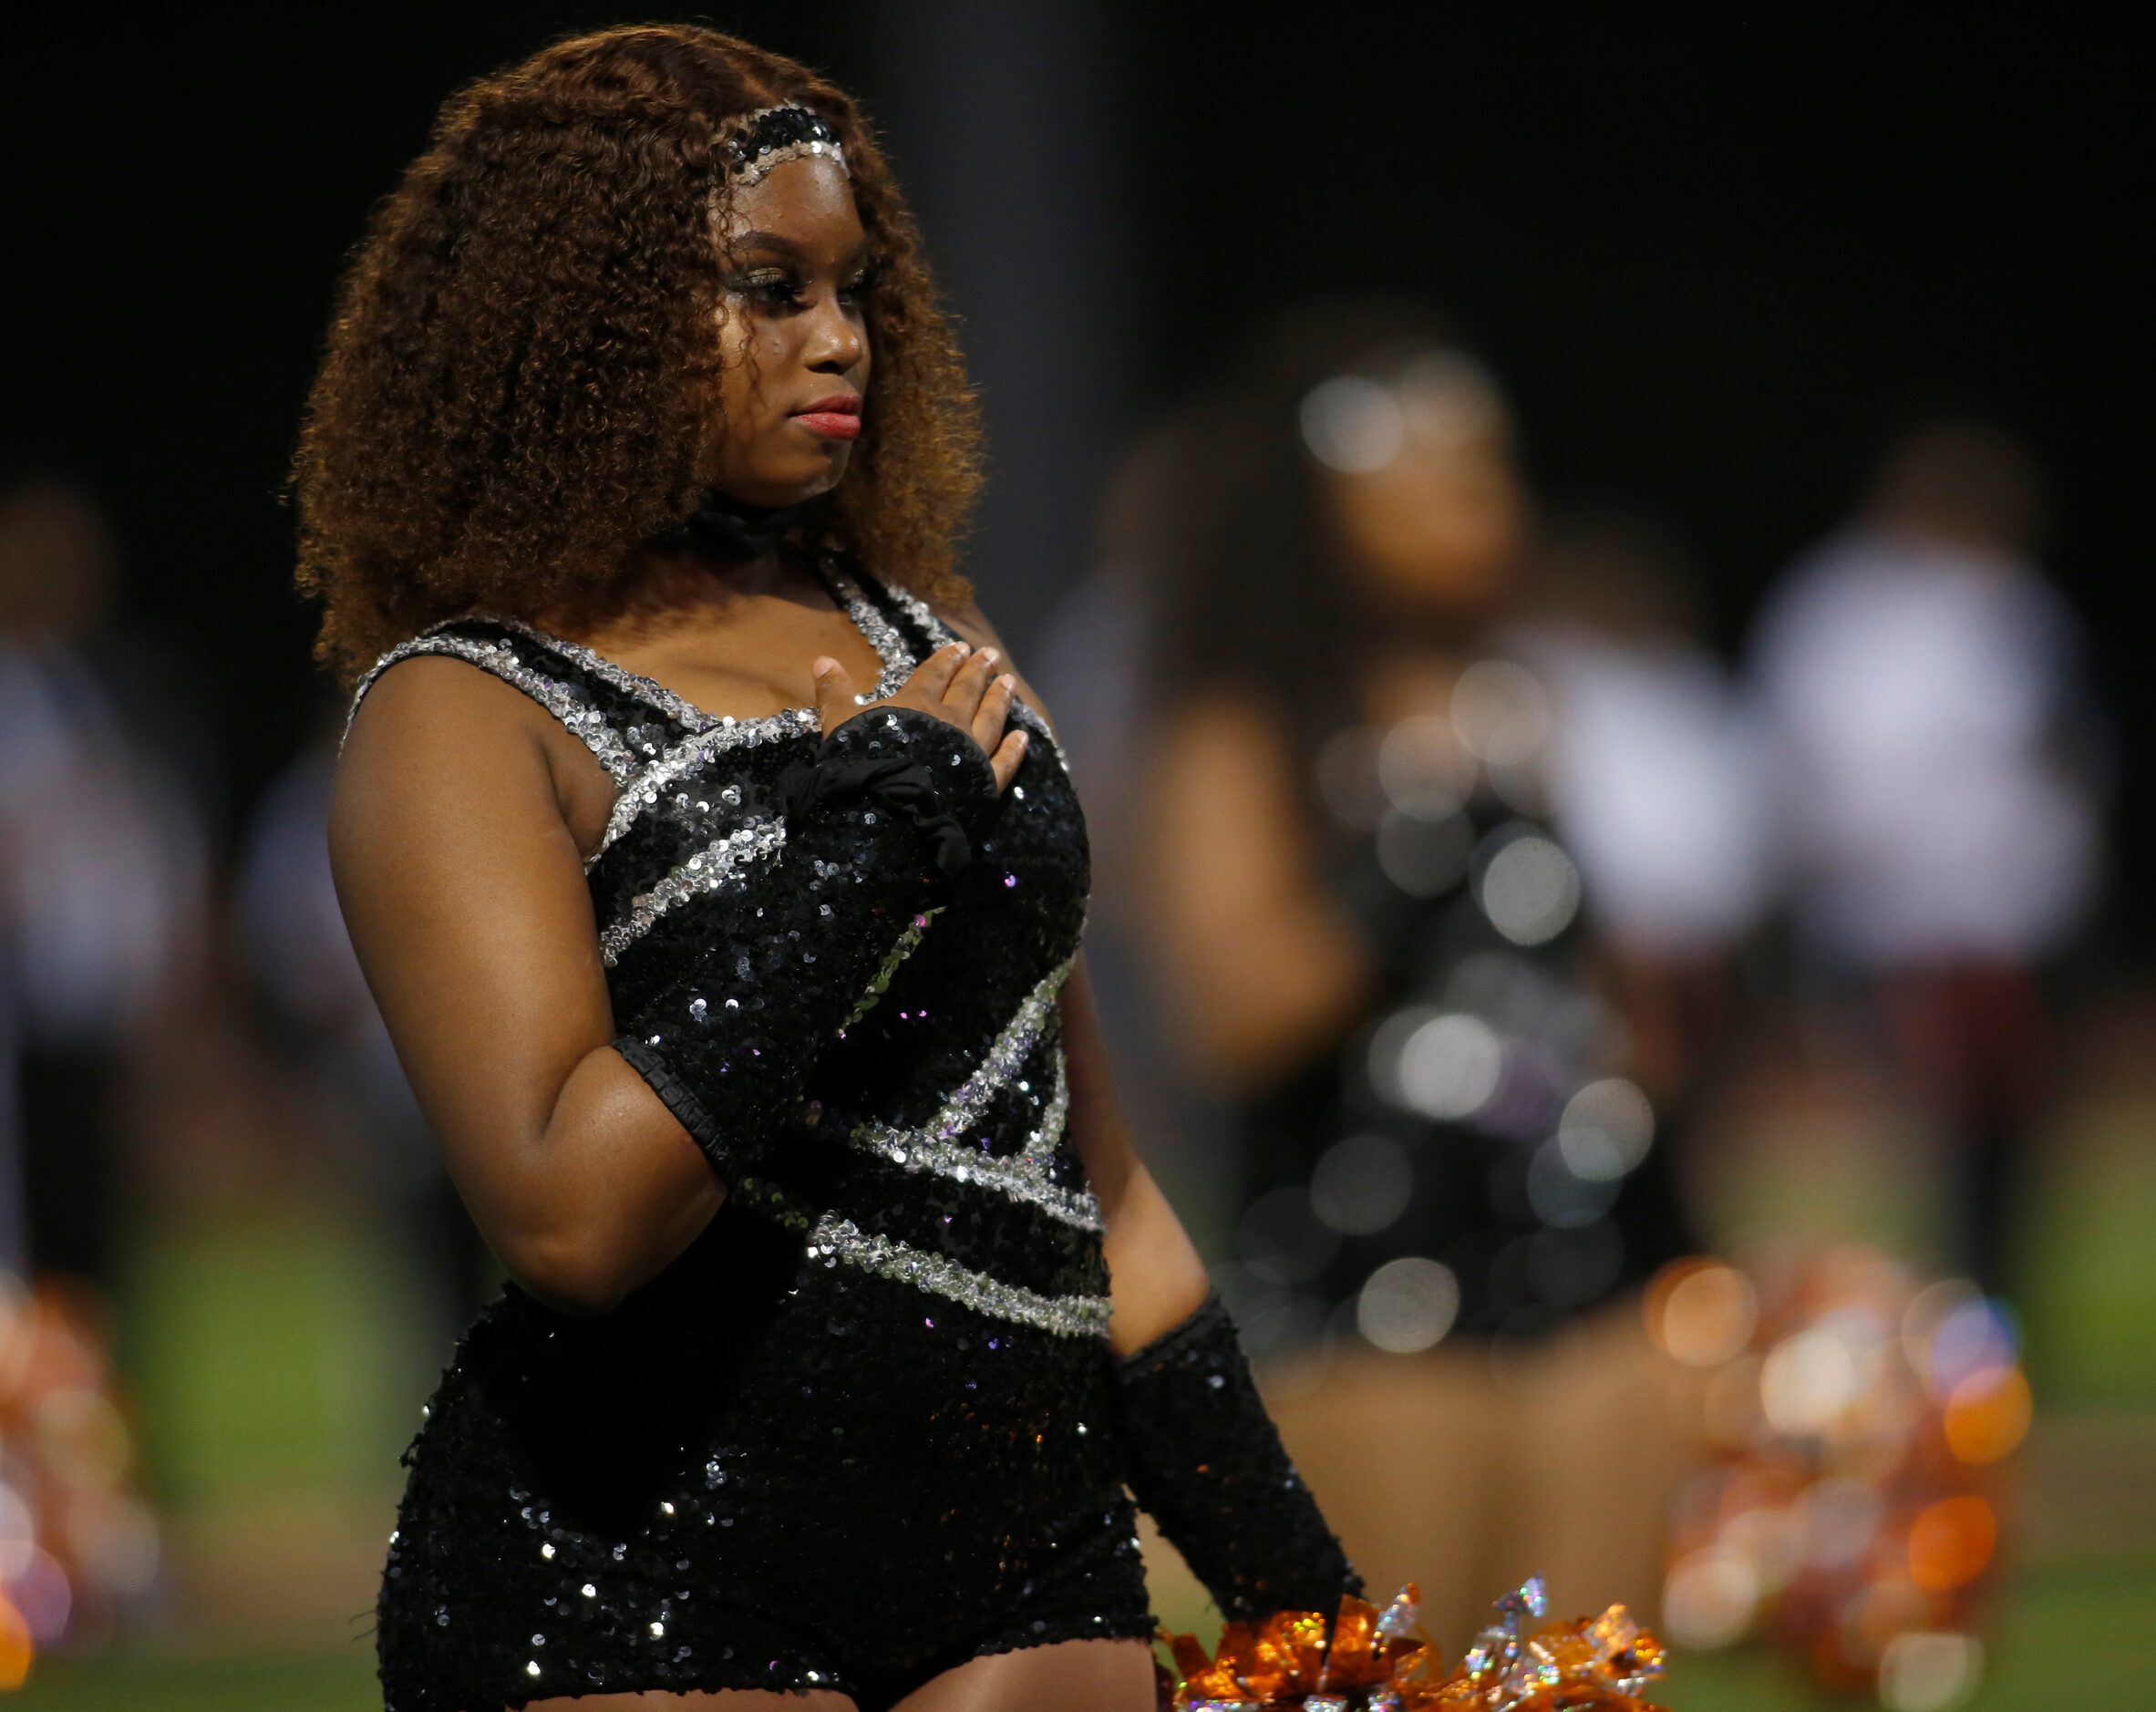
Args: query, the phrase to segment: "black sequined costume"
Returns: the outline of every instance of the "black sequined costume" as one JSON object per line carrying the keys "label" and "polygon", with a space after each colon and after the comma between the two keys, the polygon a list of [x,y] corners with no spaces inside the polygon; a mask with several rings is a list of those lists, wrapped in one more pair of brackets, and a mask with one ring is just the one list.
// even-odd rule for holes
{"label": "black sequined costume", "polygon": [[[683,1258],[604,1317],[570,1319],[511,1286],[466,1334],[405,1459],[410,1471],[384,1575],[377,1640],[388,1712],[486,1712],[546,1697],[637,1690],[839,1689],[872,1712],[972,1655],[1067,1640],[1152,1633],[1126,1482],[1137,1448],[1140,1496],[1175,1480],[1177,1420],[1231,1433],[1224,1468],[1245,1470],[1258,1505],[1242,1529],[1274,1526],[1281,1584],[1328,1606],[1346,1568],[1259,1414],[1253,1437],[1233,1328],[1220,1322],[1199,1366],[1112,1361],[1099,1210],[1063,1131],[1068,1095],[1055,999],[1078,944],[1090,888],[1086,828],[1061,756],[1036,711],[1012,704],[1032,742],[1000,799],[978,744],[930,715],[889,708],[842,721],[826,742],[812,707],[749,721],[714,717],[588,650],[511,618],[467,617],[440,624],[384,655],[358,687],[412,654],[455,654],[523,689],[582,738],[621,788],[608,828],[586,867],[623,1054],[678,1115],[730,1186],[720,1213]],[[834,558],[819,568],[886,665],[872,696],[887,697],[950,632],[922,602]],[[927,821],[893,809],[917,764],[965,833],[971,858],[939,863]],[[1189,1371],[1176,1408],[1137,1423],[1121,1397],[1143,1367],[1156,1389]]]}
{"label": "black sequined costume", "polygon": [[[1315,743],[1324,882],[1377,960],[1380,985],[1370,1007],[1233,1112],[1243,1181],[1233,1263],[1222,1282],[1255,1353],[1344,1339],[1409,1354],[1457,1334],[1533,1336],[1641,1284],[1660,1264],[1695,1249],[1669,1167],[1676,1113],[1658,1109],[1616,1068],[1623,1024],[1597,989],[1594,938],[1579,871],[1540,799],[1539,751],[1491,763],[1460,739],[1432,741],[1418,721],[1385,732],[1346,720]],[[1522,665],[1494,658],[1477,667],[1479,686],[1539,715],[1543,695]]]}

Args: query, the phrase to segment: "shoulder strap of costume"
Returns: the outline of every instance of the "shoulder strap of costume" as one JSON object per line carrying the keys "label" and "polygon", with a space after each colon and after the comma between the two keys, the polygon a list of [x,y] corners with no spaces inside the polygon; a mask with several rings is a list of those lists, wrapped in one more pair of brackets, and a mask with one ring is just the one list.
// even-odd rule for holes
{"label": "shoulder strap of costume", "polygon": [[873,572],[850,553],[837,554],[838,566],[865,590],[871,602],[890,615],[916,648],[921,657],[957,637],[956,633],[930,609],[929,605],[913,592]]}
{"label": "shoulder strap of costume", "polygon": [[[934,612],[923,599],[901,585],[885,581],[868,571],[848,554],[840,560],[844,569],[870,592],[871,600],[896,613],[896,623],[921,639],[921,655],[960,638],[958,633]],[[1020,698],[1013,703],[1012,718],[1033,732],[1037,739],[1043,740],[1058,766],[1068,775],[1069,763],[1044,717],[1026,702]]]}
{"label": "shoulder strap of costume", "polygon": [[588,748],[618,785],[682,736],[676,720],[552,646],[528,628],[493,618],[467,616],[446,620],[386,651],[356,685],[339,740],[340,752],[366,693],[386,670],[401,661],[423,654],[452,655],[485,670],[529,696]]}

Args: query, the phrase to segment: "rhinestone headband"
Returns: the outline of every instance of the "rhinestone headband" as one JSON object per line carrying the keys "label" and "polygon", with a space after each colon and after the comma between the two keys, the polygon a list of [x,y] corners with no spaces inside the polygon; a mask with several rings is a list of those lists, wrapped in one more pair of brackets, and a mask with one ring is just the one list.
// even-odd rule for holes
{"label": "rhinestone headband", "polygon": [[823,155],[848,170],[837,131],[820,116],[799,103],[763,108],[730,122],[720,135],[718,145],[729,176],[740,185],[754,184],[783,162],[807,155]]}

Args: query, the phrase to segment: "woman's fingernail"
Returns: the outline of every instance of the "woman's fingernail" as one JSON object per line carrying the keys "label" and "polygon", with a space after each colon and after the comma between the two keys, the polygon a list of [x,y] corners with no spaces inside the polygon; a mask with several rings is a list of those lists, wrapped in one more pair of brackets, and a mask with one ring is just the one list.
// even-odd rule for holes
{"label": "woman's fingernail", "polygon": [[1015,676],[1006,673],[998,676],[995,680],[996,686],[1007,691],[1015,688]]}
{"label": "woman's fingernail", "polygon": [[828,656],[820,656],[812,662],[811,668],[812,676],[820,676],[836,668],[838,662]]}

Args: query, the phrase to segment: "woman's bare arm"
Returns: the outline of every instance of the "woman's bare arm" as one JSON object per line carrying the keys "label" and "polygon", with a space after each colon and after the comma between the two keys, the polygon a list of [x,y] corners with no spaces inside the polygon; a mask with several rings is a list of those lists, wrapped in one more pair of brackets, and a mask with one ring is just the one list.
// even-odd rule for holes
{"label": "woman's bare arm", "polygon": [[1231,1094],[1258,1085],[1330,1039],[1368,1004],[1377,967],[1355,927],[1325,895],[1282,737],[1264,712],[1244,697],[1216,694],[1193,700],[1159,733],[1149,777],[1133,786],[1144,791],[1136,850],[1142,863],[1138,901],[1157,954],[1157,975],[1180,1050],[1205,1082]]}
{"label": "woman's bare arm", "polygon": [[1069,1093],[1068,1130],[1103,1212],[1105,1251],[1111,1279],[1110,1347],[1119,1355],[1130,1355],[1184,1322],[1206,1300],[1210,1276],[1186,1231],[1138,1154],[1113,1085],[1089,978],[1081,952],[1063,986],[1058,999]]}
{"label": "woman's bare arm", "polygon": [[[362,701],[336,768],[329,832],[333,875],[355,949],[418,1103],[441,1144],[457,1187],[490,1246],[521,1288],[563,1312],[600,1314],[669,1264],[709,1222],[725,1193],[709,1164],[645,1081],[608,1046],[614,1025],[582,860],[562,810],[553,768],[596,763],[519,691],[459,660],[420,655],[386,670]],[[557,742],[575,753],[549,758]]]}

